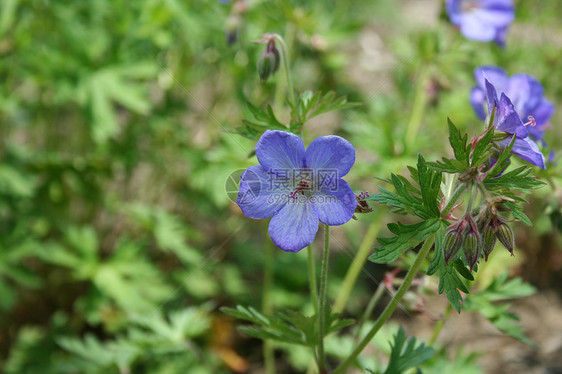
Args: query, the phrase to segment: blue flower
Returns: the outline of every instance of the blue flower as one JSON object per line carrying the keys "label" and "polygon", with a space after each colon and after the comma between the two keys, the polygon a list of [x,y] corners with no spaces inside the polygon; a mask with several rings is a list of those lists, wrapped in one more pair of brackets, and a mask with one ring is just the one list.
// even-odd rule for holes
{"label": "blue flower", "polygon": [[245,216],[255,219],[262,219],[273,217],[269,224],[269,234],[274,243],[284,251],[297,252],[312,243],[316,235],[319,222],[329,225],[341,225],[349,221],[353,216],[357,203],[355,195],[349,185],[341,178],[348,173],[355,161],[355,149],[347,140],[337,136],[326,136],[315,139],[306,150],[300,137],[284,131],[268,130],[261,137],[256,146],[255,152],[260,165],[250,167],[242,174],[237,203]]}
{"label": "blue flower", "polygon": [[[496,88],[485,78],[486,95],[488,107],[488,112],[492,113],[495,107],[495,112],[493,124],[494,130],[516,135],[515,142],[511,152],[526,161],[543,169],[546,169],[544,156],[539,149],[537,144],[529,137],[528,127],[522,122],[511,101],[503,92],[498,100]],[[510,142],[512,138],[508,138],[499,142],[501,147],[506,147]]]}
{"label": "blue flower", "polygon": [[447,12],[451,21],[455,26],[459,27],[462,34],[469,39],[480,41],[494,41],[503,47],[505,42],[505,38],[508,26],[515,18],[513,0],[447,0],[446,5]]}
{"label": "blue flower", "polygon": [[500,93],[503,93],[510,98],[516,111],[523,122],[527,122],[530,115],[534,118],[536,125],[527,127],[530,137],[537,141],[541,141],[544,144],[543,138],[544,132],[550,125],[549,121],[554,111],[554,107],[552,103],[543,97],[543,87],[535,78],[529,75],[520,73],[509,77],[503,69],[492,66],[483,66],[475,69],[474,74],[477,84],[472,88],[470,99],[472,105],[477,115],[483,120],[487,117],[484,108],[486,102],[485,85],[485,79],[489,80]]}

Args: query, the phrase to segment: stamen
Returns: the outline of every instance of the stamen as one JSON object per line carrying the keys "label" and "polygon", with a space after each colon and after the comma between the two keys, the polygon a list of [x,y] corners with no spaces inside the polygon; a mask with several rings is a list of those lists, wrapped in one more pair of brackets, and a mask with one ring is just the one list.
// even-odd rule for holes
{"label": "stamen", "polygon": [[536,125],[536,121],[533,116],[529,115],[531,116],[528,116],[529,122],[525,123],[524,122],[524,126],[529,126],[534,127]]}

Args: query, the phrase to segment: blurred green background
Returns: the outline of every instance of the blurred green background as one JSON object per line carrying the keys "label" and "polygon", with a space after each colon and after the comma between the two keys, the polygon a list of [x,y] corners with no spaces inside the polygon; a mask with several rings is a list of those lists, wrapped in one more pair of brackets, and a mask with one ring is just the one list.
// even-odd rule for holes
{"label": "blurred green background", "polygon": [[[357,162],[347,179],[355,190],[373,191],[385,182],[376,180],[415,162],[418,151],[430,160],[448,155],[446,124],[447,116],[472,136],[482,128],[468,101],[473,69],[483,64],[501,66],[511,74],[521,71],[535,76],[545,86],[545,96],[561,109],[562,99],[562,6],[559,0],[516,0],[517,17],[509,32],[506,48],[465,40],[448,22],[440,1],[357,0],[324,2],[319,0],[245,1],[180,0],[96,1],[4,0],[0,1],[0,318],[0,362],[4,373],[198,373],[261,372],[261,342],[238,335],[233,321],[218,311],[219,306],[241,304],[260,307],[265,247],[271,246],[266,223],[245,218],[224,188],[229,174],[257,163],[251,155],[255,142],[234,133],[247,112],[247,100],[257,106],[274,105],[282,121],[287,119],[284,77],[279,73],[263,85],[256,71],[256,60],[263,47],[252,43],[265,33],[279,32],[288,42],[296,92],[332,90],[363,106],[318,117],[305,126],[305,144],[320,135],[337,134],[346,137],[357,148]],[[507,262],[512,269],[543,290],[553,289],[561,296],[562,264],[558,228],[561,224],[559,166],[553,165],[541,175],[552,183],[537,193],[527,211],[536,221],[533,229],[517,228],[518,257]],[[310,311],[305,253],[291,254],[274,249],[274,286],[270,296],[275,309],[288,307]],[[393,217],[374,212],[333,231],[330,296],[334,297],[364,233],[375,219],[390,222]],[[359,316],[384,273],[385,267],[367,264],[346,311]],[[308,357],[292,347],[280,347],[278,358],[280,373],[302,372]],[[560,149],[562,110],[558,109],[545,139],[555,151]],[[425,92],[421,110],[413,108],[416,90]],[[418,132],[408,134],[409,122],[420,124]]]}

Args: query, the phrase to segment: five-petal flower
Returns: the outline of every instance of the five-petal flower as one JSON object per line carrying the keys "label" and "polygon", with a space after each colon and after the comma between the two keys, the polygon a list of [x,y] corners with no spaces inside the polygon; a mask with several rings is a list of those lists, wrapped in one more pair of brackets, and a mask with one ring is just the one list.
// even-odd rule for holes
{"label": "five-petal flower", "polygon": [[[546,169],[545,162],[545,158],[538,146],[529,136],[528,128],[521,120],[510,99],[502,91],[499,101],[495,87],[491,84],[489,80],[485,79],[486,95],[488,107],[488,113],[492,113],[495,107],[495,113],[493,122],[494,130],[516,135],[515,142],[511,152],[526,161],[543,169]],[[501,146],[505,147],[510,143],[511,139],[509,138],[499,142]]]}
{"label": "five-petal flower", "polygon": [[357,203],[355,195],[349,185],[341,178],[348,173],[355,161],[355,150],[347,140],[337,136],[326,136],[315,139],[306,150],[300,137],[287,132],[276,130],[268,130],[259,139],[255,151],[260,165],[249,167],[242,175],[237,203],[247,217],[258,219],[273,217],[269,224],[269,234],[275,244],[285,251],[296,252],[311,244],[317,232],[319,222],[329,225],[341,225],[349,221],[353,216]]}
{"label": "five-petal flower", "polygon": [[471,103],[478,117],[483,120],[486,118],[485,106],[486,100],[486,90],[485,79],[488,79],[500,93],[505,93],[506,96],[510,98],[516,111],[519,115],[522,121],[527,122],[530,115],[534,118],[536,125],[527,127],[530,137],[537,141],[542,141],[545,129],[549,127],[550,118],[554,111],[554,107],[552,103],[543,97],[543,87],[535,78],[529,75],[521,73],[510,76],[501,68],[492,66],[483,66],[475,69],[474,74],[477,84],[472,89],[470,96]]}
{"label": "five-petal flower", "polygon": [[515,18],[513,0],[447,0],[446,9],[451,21],[455,26],[459,27],[462,34],[467,38],[479,41],[494,41],[500,45],[504,46],[507,29],[509,25]]}

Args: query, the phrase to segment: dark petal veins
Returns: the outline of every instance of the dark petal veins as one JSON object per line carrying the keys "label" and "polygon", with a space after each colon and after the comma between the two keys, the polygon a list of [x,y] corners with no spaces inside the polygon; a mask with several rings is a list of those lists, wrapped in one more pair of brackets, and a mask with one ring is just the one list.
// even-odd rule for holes
{"label": "dark petal veins", "polygon": [[267,130],[261,137],[256,145],[256,155],[261,166],[267,171],[290,170],[303,168],[305,149],[301,138],[288,132],[277,130]]}
{"label": "dark petal veins", "polygon": [[347,174],[353,165],[355,160],[355,150],[351,143],[341,137],[332,135],[320,137],[314,140],[308,147],[305,154],[306,166],[314,170],[332,170],[340,178]]}
{"label": "dark petal veins", "polygon": [[341,225],[349,221],[353,215],[357,204],[357,200],[354,193],[349,185],[346,181],[339,179],[333,188],[323,188],[322,190],[313,192],[313,196],[314,208],[321,222],[328,225]]}
{"label": "dark petal veins", "polygon": [[297,252],[312,243],[317,233],[319,220],[309,197],[300,194],[298,199],[289,201],[270,221],[268,232],[275,245],[285,251],[292,252]]}
{"label": "dark petal veins", "polygon": [[289,189],[290,181],[280,178],[274,174],[266,172],[262,166],[257,165],[248,168],[241,176],[240,186],[237,200],[236,202],[245,216],[255,219],[262,219],[271,217],[279,211],[287,202],[287,195],[291,190]]}

